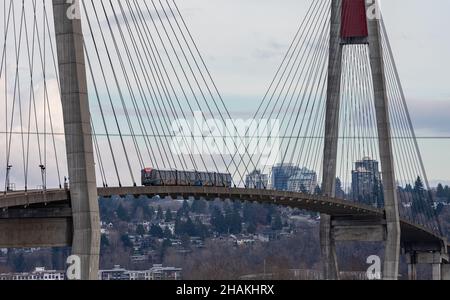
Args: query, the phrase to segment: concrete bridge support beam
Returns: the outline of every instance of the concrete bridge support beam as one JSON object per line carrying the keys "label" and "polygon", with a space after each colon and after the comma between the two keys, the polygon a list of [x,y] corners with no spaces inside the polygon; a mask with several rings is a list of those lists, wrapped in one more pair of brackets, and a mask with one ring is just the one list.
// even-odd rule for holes
{"label": "concrete bridge support beam", "polygon": [[400,243],[401,238],[399,208],[396,189],[396,181],[394,172],[393,153],[392,147],[388,97],[386,90],[386,79],[384,65],[380,20],[374,18],[373,20],[368,20],[369,43],[370,59],[374,92],[374,97],[377,123],[379,144],[385,205],[387,234],[384,263],[384,279],[389,280],[397,280],[399,273],[399,265],[401,248]]}
{"label": "concrete bridge support beam", "polygon": [[[337,165],[337,158],[339,127],[340,97],[341,93],[342,49],[340,42],[341,18],[341,10],[342,0],[332,0],[331,17],[330,41],[329,58],[328,81],[325,132],[324,160],[323,177],[323,185],[322,189],[324,194],[333,197],[335,196],[336,173]],[[324,279],[335,280],[339,279],[339,273],[335,245],[331,229],[331,218],[326,215],[321,215],[320,236],[320,241]]]}
{"label": "concrete bridge support beam", "polygon": [[0,248],[34,248],[65,247],[71,244],[72,232],[72,222],[71,218],[56,218],[51,217],[47,218],[28,218],[6,219],[0,219]]}
{"label": "concrete bridge support beam", "polygon": [[440,252],[414,252],[409,254],[407,258],[409,280],[417,280],[416,267],[418,264],[425,265],[430,265],[432,269],[432,280],[450,280],[450,265],[444,263],[448,260],[448,255]]}
{"label": "concrete bridge support beam", "polygon": [[87,88],[83,38],[81,22],[77,15],[80,10],[79,1],[53,0],[53,7],[59,70],[61,87],[61,97],[66,138],[66,149],[67,153],[73,223],[73,234],[72,253],[81,259],[81,279],[85,280],[89,279],[93,280],[98,278],[99,253],[100,249],[100,222],[95,172],[90,115]]}

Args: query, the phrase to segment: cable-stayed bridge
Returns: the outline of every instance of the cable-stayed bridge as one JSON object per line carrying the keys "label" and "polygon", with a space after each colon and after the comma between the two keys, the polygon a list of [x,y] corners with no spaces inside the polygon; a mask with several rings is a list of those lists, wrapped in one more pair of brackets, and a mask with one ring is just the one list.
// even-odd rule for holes
{"label": "cable-stayed bridge", "polygon": [[[449,278],[448,247],[435,213],[434,203],[386,30],[381,16],[373,5],[362,0],[328,0],[312,1],[290,46],[268,89],[250,121],[241,123],[234,120],[177,5],[174,0],[76,1],[3,0],[2,8],[0,89],[5,120],[1,131],[2,139],[4,191],[0,203],[0,247],[31,247],[72,246],[72,252],[82,259],[82,279],[97,278],[100,239],[98,197],[127,196],[161,196],[250,201],[285,206],[322,213],[320,237],[324,279],[340,279],[335,247],[335,241],[372,241],[385,243],[383,278],[397,280],[401,253],[407,255],[410,279],[416,278],[416,264],[431,264],[434,279]],[[260,174],[273,174],[270,185]]]}

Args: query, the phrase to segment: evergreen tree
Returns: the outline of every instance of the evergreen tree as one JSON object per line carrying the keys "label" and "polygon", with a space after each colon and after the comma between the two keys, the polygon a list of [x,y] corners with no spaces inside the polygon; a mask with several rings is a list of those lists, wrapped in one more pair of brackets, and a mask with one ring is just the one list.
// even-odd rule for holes
{"label": "evergreen tree", "polygon": [[437,206],[436,211],[436,215],[438,216],[442,214],[444,210],[445,207],[444,206],[442,203],[439,203]]}
{"label": "evergreen tree", "polygon": [[235,210],[234,209],[232,216],[232,224],[230,227],[230,232],[234,234],[240,234],[242,231],[242,219],[240,214],[239,211]]}
{"label": "evergreen tree", "polygon": [[185,224],[185,232],[188,236],[193,237],[191,236],[196,236],[196,229],[194,224],[191,218],[188,218]]}
{"label": "evergreen tree", "polygon": [[162,229],[159,225],[152,225],[150,231],[150,235],[157,238],[162,238],[164,237],[164,233]]}
{"label": "evergreen tree", "polygon": [[133,246],[133,244],[130,239],[128,235],[126,234],[125,234],[121,236],[121,241],[123,245],[124,248],[132,248]]}
{"label": "evergreen tree", "polygon": [[193,223],[195,224],[196,236],[201,237],[199,238],[205,239],[208,235],[208,230],[206,226],[206,225],[203,224],[199,218],[196,218],[195,222]]}
{"label": "evergreen tree", "polygon": [[171,239],[173,236],[171,230],[167,227],[165,227],[164,232],[163,234],[165,239]]}
{"label": "evergreen tree", "polygon": [[343,198],[345,197],[345,193],[342,187],[342,183],[340,179],[341,178],[336,178],[335,191],[337,199],[338,198]]}
{"label": "evergreen tree", "polygon": [[101,237],[101,248],[106,248],[110,246],[110,243],[108,237],[106,235],[102,234]]}
{"label": "evergreen tree", "polygon": [[272,205],[268,205],[264,207],[267,209],[266,225],[270,225],[272,223],[273,219],[273,217],[277,212],[276,206]]}
{"label": "evergreen tree", "polygon": [[181,208],[177,211],[176,218],[176,219],[180,219],[184,216],[183,209]]}
{"label": "evergreen tree", "polygon": [[440,182],[437,187],[436,196],[437,197],[441,198],[445,197],[445,194],[443,185]]}
{"label": "evergreen tree", "polygon": [[229,206],[225,214],[225,221],[227,230],[225,230],[231,234],[238,234],[242,232],[242,219],[238,210],[232,210]]}
{"label": "evergreen tree", "polygon": [[449,186],[445,186],[444,191],[445,198],[447,199],[447,203],[449,203],[450,205],[450,190]]}
{"label": "evergreen tree", "polygon": [[15,269],[15,271],[20,273],[25,271],[25,259],[23,254],[22,252],[15,256],[14,256],[13,260],[13,264]]}
{"label": "evergreen tree", "polygon": [[182,208],[183,215],[186,217],[188,217],[191,210],[190,206],[187,200],[184,200]]}
{"label": "evergreen tree", "polygon": [[172,247],[172,241],[171,243],[170,239],[164,239],[163,243],[162,244],[162,248],[164,249],[168,249],[166,248]]}
{"label": "evergreen tree", "polygon": [[413,188],[412,188],[411,184],[407,184],[405,188],[405,191],[408,192],[412,193],[413,192]]}
{"label": "evergreen tree", "polygon": [[143,209],[146,205],[147,207],[147,202],[145,198],[140,197],[136,199],[135,198],[132,202],[131,200],[132,206],[132,210],[134,216],[139,208]]}
{"label": "evergreen tree", "polygon": [[429,215],[427,213],[431,208],[428,203],[426,197],[426,192],[422,181],[420,177],[418,177],[415,183],[413,191],[413,198],[412,205],[411,209],[414,216],[418,215],[419,214],[424,214],[425,216]]}
{"label": "evergreen tree", "polygon": [[374,188],[373,192],[374,200],[373,204],[376,204],[378,208],[380,208],[384,207],[384,193],[382,184],[379,179],[375,179],[374,182]]}
{"label": "evergreen tree", "polygon": [[252,223],[249,223],[247,227],[247,233],[250,234],[255,234],[257,230],[257,228],[256,224]]}
{"label": "evergreen tree", "polygon": [[168,223],[173,221],[173,217],[172,213],[170,209],[167,209],[165,216],[165,222]]}
{"label": "evergreen tree", "polygon": [[147,205],[144,205],[142,209],[143,209],[143,215],[144,219],[148,221],[152,221],[154,216],[154,210],[149,207],[151,206]]}
{"label": "evergreen tree", "polygon": [[207,202],[203,200],[194,200],[192,204],[191,211],[194,213],[201,214],[205,214],[207,209]]}
{"label": "evergreen tree", "polygon": [[163,210],[161,206],[158,206],[157,215],[157,220],[161,221],[164,220],[164,214]]}
{"label": "evergreen tree", "polygon": [[136,229],[136,233],[137,235],[142,236],[146,234],[146,232],[144,226],[141,224],[139,224]]}
{"label": "evergreen tree", "polygon": [[222,213],[220,209],[216,207],[213,212],[211,219],[211,223],[213,227],[214,231],[215,231],[220,234],[228,233],[227,232],[227,228],[225,218]]}
{"label": "evergreen tree", "polygon": [[184,228],[184,224],[180,216],[177,216],[175,223],[175,234],[178,236],[180,236],[184,234],[185,232]]}
{"label": "evergreen tree", "polygon": [[251,203],[249,202],[245,202],[243,208],[243,214],[244,222],[247,223],[256,223],[254,210]]}
{"label": "evergreen tree", "polygon": [[283,226],[281,216],[280,214],[277,214],[274,219],[272,225],[272,230],[274,230],[278,231],[283,229]]}
{"label": "evergreen tree", "polygon": [[128,213],[124,207],[123,207],[121,203],[118,207],[117,212],[117,216],[120,220],[125,222],[129,222],[130,219]]}
{"label": "evergreen tree", "polygon": [[234,201],[233,204],[233,209],[237,211],[241,211],[242,207],[242,202],[240,201]]}

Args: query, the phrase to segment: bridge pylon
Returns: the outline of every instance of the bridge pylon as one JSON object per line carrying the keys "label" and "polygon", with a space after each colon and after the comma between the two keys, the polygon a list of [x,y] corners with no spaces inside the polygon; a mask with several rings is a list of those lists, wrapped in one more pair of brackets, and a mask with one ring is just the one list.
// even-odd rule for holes
{"label": "bridge pylon", "polygon": [[[381,34],[382,30],[381,18],[376,14],[369,17],[369,13],[372,9],[373,1],[359,0],[332,0],[331,9],[331,19],[326,113],[323,179],[323,193],[328,196],[335,197],[337,163],[340,116],[341,86],[343,47],[347,45],[354,45],[363,44],[368,45],[372,77],[378,135],[378,143],[381,162],[385,209],[385,221],[380,224],[371,224],[371,228],[379,228],[370,236],[366,235],[367,223],[360,220],[334,220],[326,215],[321,217],[321,248],[324,279],[339,279],[339,271],[336,257],[335,242],[338,230],[338,240],[385,241],[385,253],[383,275],[384,279],[396,280],[399,274],[400,242],[400,218],[395,179],[388,99],[386,85],[385,65],[383,59],[383,51]],[[354,226],[349,226],[349,222],[353,222]],[[345,226],[337,226],[345,222]]]}
{"label": "bridge pylon", "polygon": [[73,225],[73,231],[72,254],[80,258],[81,280],[94,280],[98,278],[100,243],[100,222],[93,147],[87,87],[83,36],[81,22],[77,14],[80,10],[79,1],[53,0],[53,7],[57,49],[61,91],[61,96],[66,143]]}

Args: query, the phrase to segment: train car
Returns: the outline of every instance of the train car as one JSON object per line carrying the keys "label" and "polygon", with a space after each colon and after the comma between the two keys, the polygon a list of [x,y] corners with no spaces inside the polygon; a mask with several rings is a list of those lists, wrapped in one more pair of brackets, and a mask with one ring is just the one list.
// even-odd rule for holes
{"label": "train car", "polygon": [[232,185],[232,178],[231,174],[204,172],[189,171],[165,170],[159,170],[150,168],[142,169],[141,176],[142,174],[142,186],[188,186],[231,187]]}

